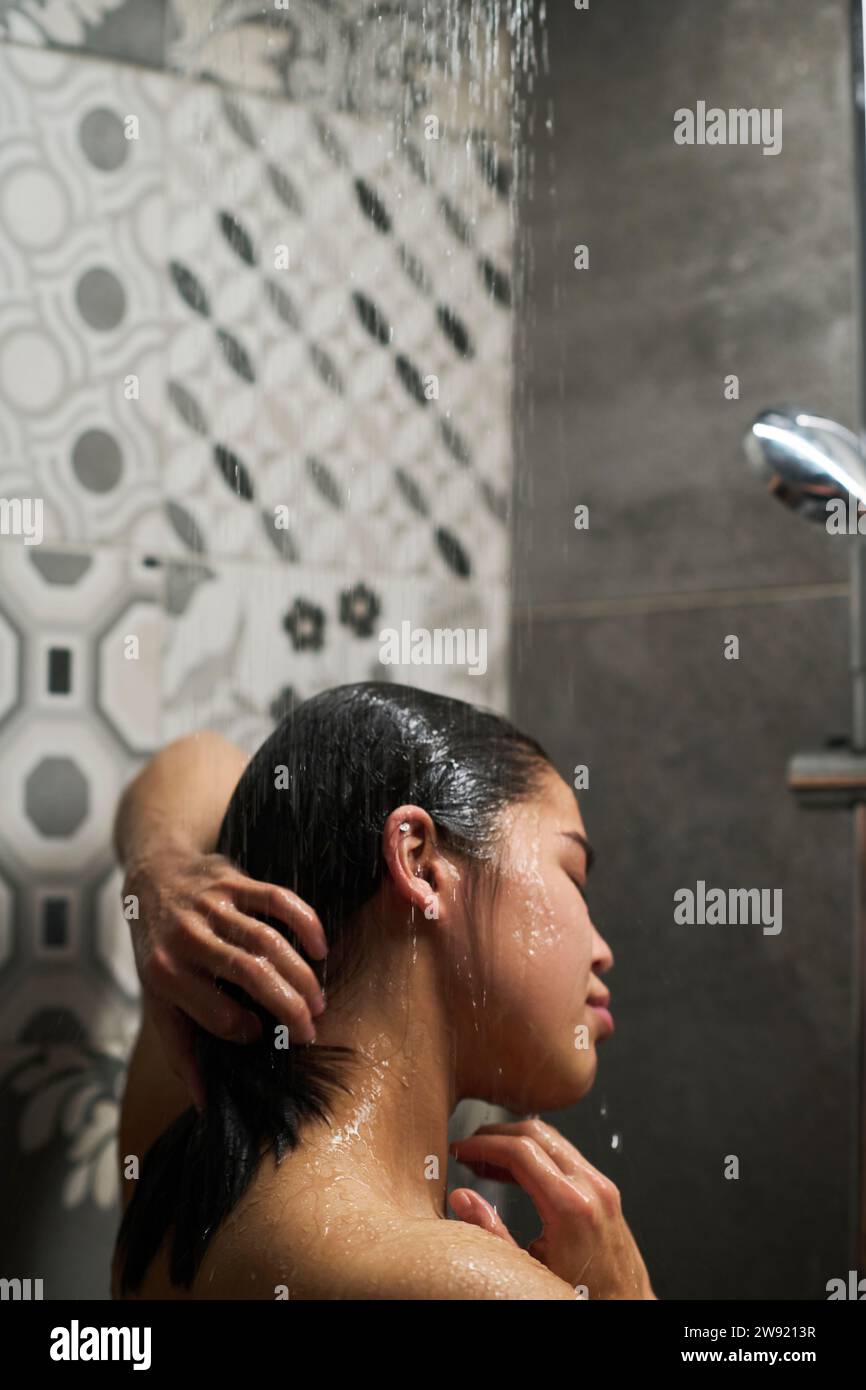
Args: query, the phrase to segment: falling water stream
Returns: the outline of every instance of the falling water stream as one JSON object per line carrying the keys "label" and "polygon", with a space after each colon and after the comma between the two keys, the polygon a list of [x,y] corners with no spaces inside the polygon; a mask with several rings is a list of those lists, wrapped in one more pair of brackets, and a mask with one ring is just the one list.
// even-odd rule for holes
{"label": "falling water stream", "polygon": [[[183,466],[213,501],[205,520],[175,496],[169,520],[190,554],[172,573],[183,604],[198,602],[194,641],[207,649],[198,686],[182,685],[194,726],[218,728],[253,751],[279,713],[323,686],[382,676],[381,665],[360,665],[352,633],[368,634],[382,610],[406,612],[424,594],[443,625],[499,624],[494,686],[433,668],[393,677],[509,710],[509,679],[520,679],[532,633],[532,612],[510,629],[509,608],[520,586],[521,557],[514,545],[514,509],[533,505],[533,461],[522,458],[515,488],[514,457],[535,408],[523,367],[534,347],[533,246],[523,216],[540,178],[556,189],[553,104],[539,108],[538,79],[548,66],[545,0],[404,0],[397,4],[312,0],[279,11],[263,5],[196,0],[174,61],[182,73],[172,120],[176,176],[187,192],[186,208],[173,229],[172,278],[185,305],[169,357],[173,408],[198,435]],[[623,1143],[598,1082],[580,1108],[584,1131],[619,1155]],[[445,348],[465,366],[451,400],[427,397],[425,351],[446,364]],[[207,524],[229,560],[208,608],[196,592],[213,573],[202,532]],[[342,631],[329,643],[328,575],[354,587],[341,600]],[[505,1113],[466,1101],[453,1121],[455,1134]],[[285,575],[287,645],[276,641],[270,619],[280,575]],[[376,1098],[364,1097],[348,1130],[357,1133]],[[329,659],[308,675],[304,659],[325,649]],[[484,566],[496,546],[504,559],[498,573]],[[436,501],[455,509],[437,528]],[[291,603],[299,568],[306,593]],[[440,340],[422,330],[435,313]],[[475,1181],[496,1202],[503,1189]],[[437,420],[420,449],[417,430]]]}

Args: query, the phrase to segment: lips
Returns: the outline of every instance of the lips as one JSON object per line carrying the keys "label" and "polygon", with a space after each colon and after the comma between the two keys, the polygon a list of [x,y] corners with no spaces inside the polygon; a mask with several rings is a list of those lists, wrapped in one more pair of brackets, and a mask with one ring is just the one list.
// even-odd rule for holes
{"label": "lips", "polygon": [[601,1007],[606,1009],[610,1006],[611,996],[610,991],[605,991],[594,994],[587,997],[587,1003],[594,1007]]}
{"label": "lips", "polygon": [[589,996],[586,1001],[588,1005],[606,1026],[608,1031],[612,1033],[615,1029],[613,1017],[608,1008],[611,998],[609,991],[601,994]]}

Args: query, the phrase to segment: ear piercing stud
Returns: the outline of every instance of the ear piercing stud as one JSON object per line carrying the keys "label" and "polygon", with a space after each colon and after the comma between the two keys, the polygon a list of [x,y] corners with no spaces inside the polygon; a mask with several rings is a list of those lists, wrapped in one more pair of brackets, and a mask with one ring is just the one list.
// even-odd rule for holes
{"label": "ear piercing stud", "polygon": [[399,829],[400,832],[405,834],[410,830],[410,826],[408,822],[404,821],[404,822],[400,824]]}

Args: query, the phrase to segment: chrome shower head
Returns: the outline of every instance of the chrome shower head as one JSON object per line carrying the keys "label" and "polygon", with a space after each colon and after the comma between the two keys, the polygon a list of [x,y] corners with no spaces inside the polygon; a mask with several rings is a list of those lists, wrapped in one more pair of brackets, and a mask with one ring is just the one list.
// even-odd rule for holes
{"label": "chrome shower head", "polygon": [[778,499],[808,519],[827,523],[827,502],[834,500],[853,501],[858,513],[866,510],[866,469],[858,435],[832,420],[789,405],[763,411],[753,422],[743,441],[746,454],[754,470]]}

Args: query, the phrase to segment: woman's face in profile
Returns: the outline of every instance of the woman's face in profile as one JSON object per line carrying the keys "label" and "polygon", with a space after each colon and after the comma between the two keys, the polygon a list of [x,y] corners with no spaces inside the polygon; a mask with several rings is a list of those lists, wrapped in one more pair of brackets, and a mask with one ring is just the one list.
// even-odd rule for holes
{"label": "woman's face in profile", "polygon": [[494,900],[469,930],[478,934],[474,954],[482,979],[485,1003],[476,1019],[485,1036],[484,1058],[497,1064],[494,1077],[484,1078],[486,1097],[519,1112],[560,1108],[576,1102],[591,1088],[597,1067],[596,1045],[613,1030],[609,1016],[599,1007],[608,1002],[609,992],[599,976],[614,963],[611,951],[593,925],[584,894],[587,870],[585,830],[575,795],[552,767],[545,777],[544,789],[532,800],[507,807],[502,816],[501,862]]}

